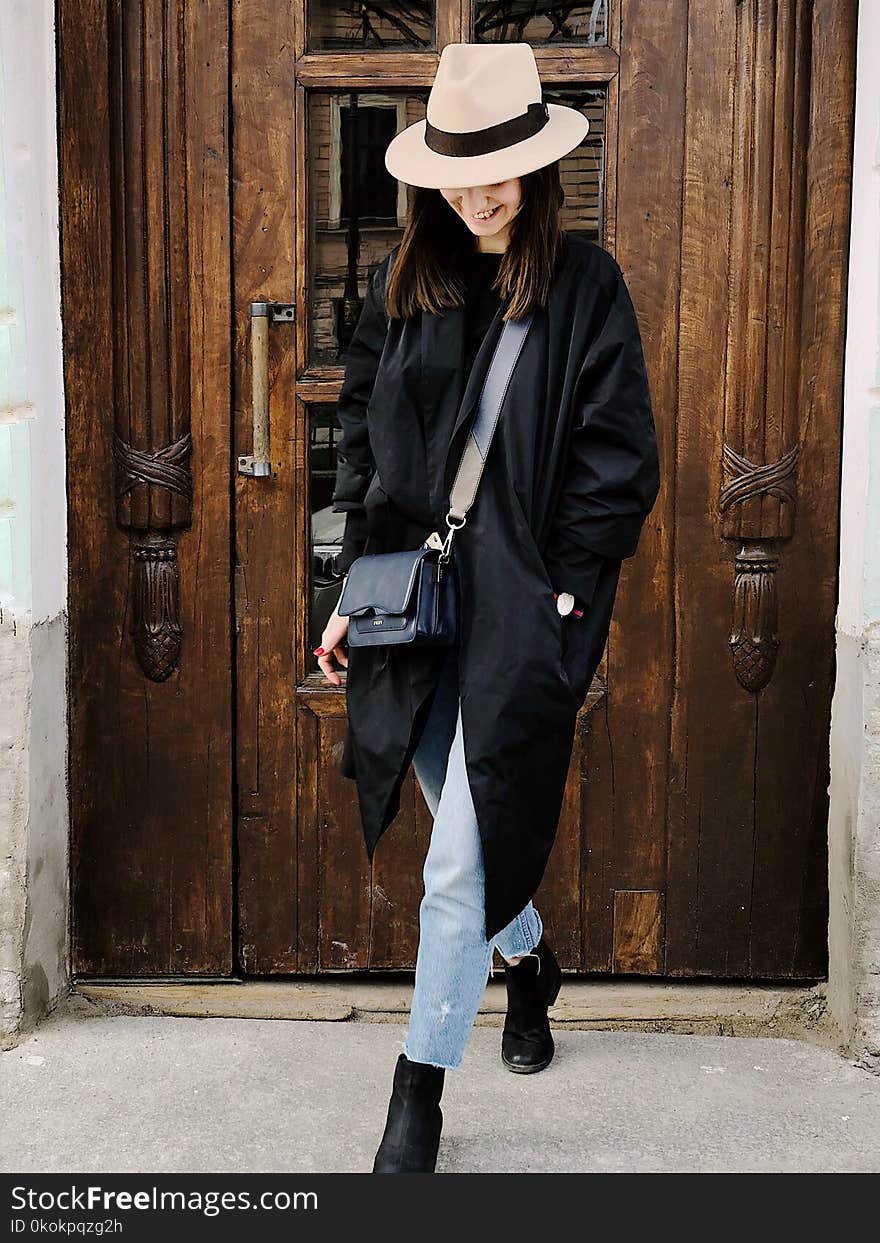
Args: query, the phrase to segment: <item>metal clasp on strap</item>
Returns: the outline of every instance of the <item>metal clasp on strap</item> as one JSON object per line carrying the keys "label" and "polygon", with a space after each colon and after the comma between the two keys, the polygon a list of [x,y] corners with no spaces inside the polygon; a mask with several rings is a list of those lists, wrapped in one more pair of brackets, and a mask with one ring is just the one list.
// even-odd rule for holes
{"label": "metal clasp on strap", "polygon": [[465,525],[467,518],[463,515],[459,517],[458,521],[453,520],[452,512],[450,510],[446,516],[446,524],[449,529],[443,543],[441,554],[439,560],[445,562],[449,560],[450,552],[454,533]]}
{"label": "metal clasp on strap", "polygon": [[437,531],[433,531],[424,542],[423,547],[428,547],[441,553],[439,561],[446,563],[449,558],[454,532],[465,525],[466,519],[463,515],[456,522],[449,512],[446,517],[448,531],[446,537],[442,538]]}

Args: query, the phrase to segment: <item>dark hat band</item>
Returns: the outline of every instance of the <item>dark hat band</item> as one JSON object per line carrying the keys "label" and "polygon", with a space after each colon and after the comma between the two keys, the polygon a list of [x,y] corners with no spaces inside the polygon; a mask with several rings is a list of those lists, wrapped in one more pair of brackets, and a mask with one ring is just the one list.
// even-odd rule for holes
{"label": "dark hat band", "polygon": [[446,156],[463,157],[482,155],[502,149],[524,140],[539,132],[549,121],[549,109],[544,101],[529,103],[527,111],[501,123],[475,131],[455,132],[439,130],[426,120],[425,139],[426,145],[435,152]]}

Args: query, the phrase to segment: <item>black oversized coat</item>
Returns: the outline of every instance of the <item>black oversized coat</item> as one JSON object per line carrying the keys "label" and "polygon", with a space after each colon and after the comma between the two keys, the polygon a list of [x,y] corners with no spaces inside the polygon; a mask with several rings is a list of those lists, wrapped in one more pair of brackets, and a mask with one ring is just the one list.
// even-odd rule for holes
{"label": "black oversized coat", "polygon": [[[553,845],[574,738],[575,720],[605,646],[622,559],[632,556],[659,489],[659,465],[651,401],[637,319],[620,268],[607,250],[577,235],[566,233],[547,308],[538,308],[510,384],[474,505],[452,545],[460,592],[459,680],[467,771],[484,851],[486,937],[502,929],[534,895]],[[444,534],[449,492],[502,322],[503,308],[496,313],[468,376],[463,373],[464,309],[391,320],[385,313],[383,291],[396,246],[373,274],[351,346],[337,412],[342,428],[333,503],[347,513],[346,540],[337,564],[344,570],[356,554],[417,548],[433,528]],[[350,648],[346,687],[348,724],[340,771],[355,780],[368,856],[399,809],[400,788],[420,737],[446,648],[394,645]],[[589,604],[582,618],[558,616],[553,591],[569,591]]]}

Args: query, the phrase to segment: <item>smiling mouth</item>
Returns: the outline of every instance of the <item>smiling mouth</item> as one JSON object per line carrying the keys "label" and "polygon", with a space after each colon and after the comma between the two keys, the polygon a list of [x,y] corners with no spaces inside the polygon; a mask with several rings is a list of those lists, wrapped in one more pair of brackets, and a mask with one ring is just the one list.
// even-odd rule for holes
{"label": "smiling mouth", "polygon": [[501,208],[502,204],[498,204],[487,214],[475,214],[473,218],[482,223],[492,219]]}

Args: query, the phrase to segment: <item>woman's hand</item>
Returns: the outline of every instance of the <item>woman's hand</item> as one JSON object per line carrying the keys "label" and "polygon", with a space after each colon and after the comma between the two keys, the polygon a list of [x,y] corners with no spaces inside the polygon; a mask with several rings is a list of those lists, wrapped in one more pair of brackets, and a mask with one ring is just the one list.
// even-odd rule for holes
{"label": "woman's hand", "polygon": [[348,626],[348,617],[339,615],[335,608],[322,632],[320,646],[313,652],[318,658],[318,666],[332,685],[341,686],[341,679],[333,664],[334,657],[343,668],[347,668],[348,662],[346,638]]}

